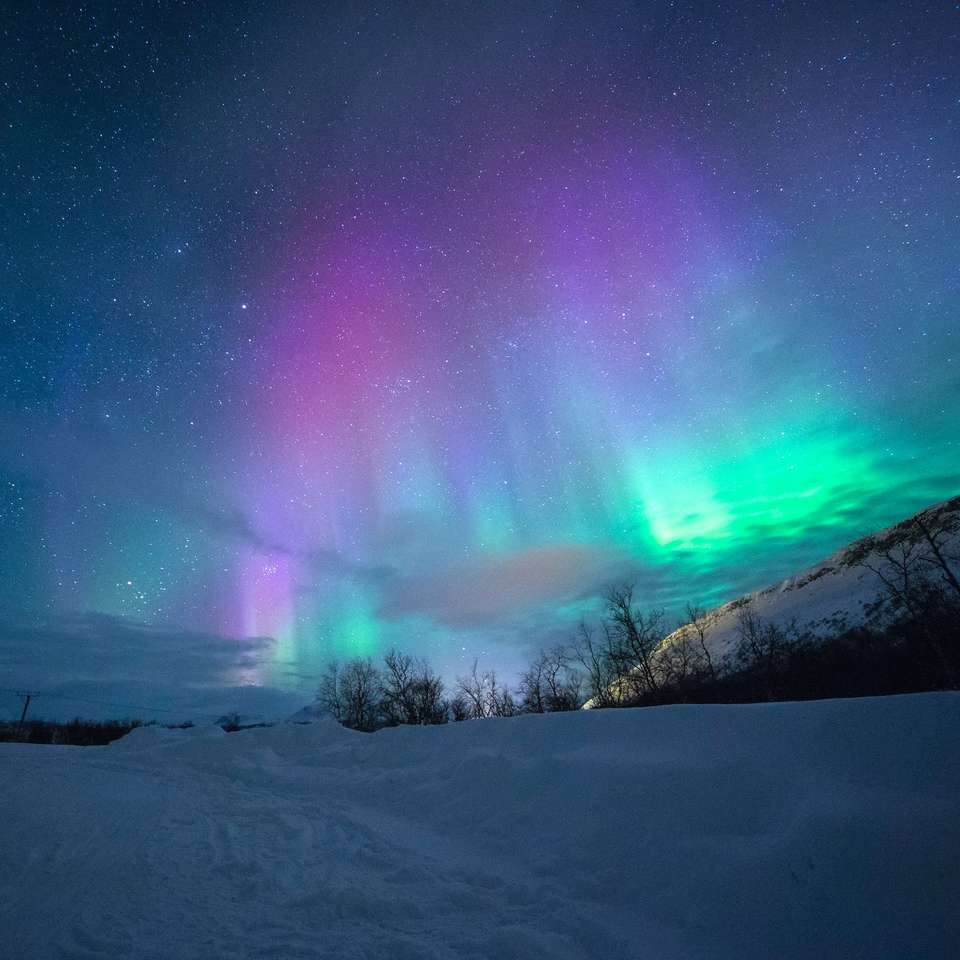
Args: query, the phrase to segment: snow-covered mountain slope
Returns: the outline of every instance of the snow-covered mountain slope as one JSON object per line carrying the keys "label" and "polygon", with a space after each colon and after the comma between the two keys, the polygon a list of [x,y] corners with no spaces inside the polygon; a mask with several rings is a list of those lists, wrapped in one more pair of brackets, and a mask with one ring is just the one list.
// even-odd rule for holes
{"label": "snow-covered mountain slope", "polygon": [[0,955],[13,958],[125,958],[151,960],[230,958],[446,960],[530,958],[845,958],[947,960],[960,940],[960,818],[960,694],[946,693],[860,700],[582,712],[355,733],[328,722],[243,731],[141,729],[107,748],[75,748],[0,743]]}
{"label": "snow-covered mountain slope", "polygon": [[[897,552],[901,545],[913,546],[919,556],[926,549],[917,520],[936,530],[954,526],[953,533],[945,533],[941,540],[955,557],[960,550],[960,496],[932,506],[897,524],[846,546],[819,563],[786,579],[709,611],[704,618],[707,631],[706,643],[716,662],[726,655],[739,636],[738,630],[741,613],[747,608],[759,620],[785,625],[795,622],[799,628],[812,628],[813,632],[831,630],[831,621],[842,617],[852,626],[865,620],[865,606],[873,603],[885,588],[875,570],[885,567],[884,551]],[[933,578],[939,575],[938,570],[917,560],[915,565]],[[665,644],[669,644],[690,629],[687,624],[666,638]],[[960,564],[953,563],[959,573]]]}

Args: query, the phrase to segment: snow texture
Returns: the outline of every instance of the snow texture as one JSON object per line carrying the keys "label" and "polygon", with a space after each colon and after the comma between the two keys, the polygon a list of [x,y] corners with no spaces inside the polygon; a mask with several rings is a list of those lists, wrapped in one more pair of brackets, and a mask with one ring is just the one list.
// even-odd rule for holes
{"label": "snow texture", "polygon": [[0,955],[35,959],[388,958],[392,960],[550,958],[914,958],[953,958],[960,939],[960,694],[945,693],[858,700],[740,706],[685,706],[524,717],[359,734],[326,720],[225,734],[217,728],[171,731],[143,728],[106,748],[0,744],[0,852]]}

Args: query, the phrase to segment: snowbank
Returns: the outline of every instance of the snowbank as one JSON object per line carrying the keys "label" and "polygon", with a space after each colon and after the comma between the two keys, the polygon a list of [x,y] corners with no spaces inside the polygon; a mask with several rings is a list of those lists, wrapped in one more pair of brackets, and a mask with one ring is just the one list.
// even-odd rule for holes
{"label": "snowbank", "polygon": [[139,730],[129,742],[88,749],[0,744],[0,848],[6,869],[0,873],[0,927],[4,956],[40,958],[418,958],[818,958],[948,958],[960,940],[960,694],[937,694],[851,701],[747,706],[686,706],[531,717],[357,734],[328,723],[280,726],[231,734]]}

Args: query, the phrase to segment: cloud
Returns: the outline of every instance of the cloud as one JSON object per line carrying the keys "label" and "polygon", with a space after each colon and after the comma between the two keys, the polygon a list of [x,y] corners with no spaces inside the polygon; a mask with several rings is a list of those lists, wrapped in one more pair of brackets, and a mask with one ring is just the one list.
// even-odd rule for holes
{"label": "cloud", "polygon": [[606,583],[623,578],[629,564],[628,556],[614,547],[571,543],[545,545],[507,553],[489,554],[467,562],[412,576],[398,577],[384,589],[380,611],[382,616],[390,618],[417,615],[454,627],[474,627],[521,617],[544,605],[552,608],[591,596]]}
{"label": "cloud", "polygon": [[73,716],[98,717],[137,716],[144,719],[181,719],[236,710],[248,712],[254,707],[265,713],[273,702],[280,714],[309,698],[305,692],[276,690],[258,683],[272,660],[276,641],[267,637],[229,638],[215,634],[153,626],[118,617],[92,613],[51,616],[27,622],[9,618],[0,623],[4,638],[0,648],[0,671],[5,687],[41,691],[34,709],[39,717]]}

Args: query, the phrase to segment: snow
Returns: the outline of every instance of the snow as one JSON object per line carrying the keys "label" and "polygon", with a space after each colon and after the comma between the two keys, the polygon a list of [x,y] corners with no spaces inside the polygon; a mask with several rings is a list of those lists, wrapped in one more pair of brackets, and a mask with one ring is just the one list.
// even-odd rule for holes
{"label": "snow", "polygon": [[858,700],[740,706],[685,706],[524,717],[358,734],[327,721],[242,731],[141,729],[106,748],[0,744],[0,852],[0,954],[14,958],[365,958],[659,958],[948,958],[960,940],[960,694],[944,693]]}
{"label": "snow", "polygon": [[[730,652],[739,639],[739,621],[742,610],[746,608],[761,621],[787,627],[794,622],[800,629],[809,628],[814,635],[829,635],[837,632],[832,622],[838,619],[854,626],[866,620],[865,608],[885,593],[883,584],[874,572],[862,565],[851,562],[851,554],[867,542],[867,537],[847,545],[822,561],[777,583],[720,606],[707,613],[707,645],[717,662]],[[912,517],[876,533],[871,538],[882,541],[889,538],[905,540],[917,533],[909,527]],[[960,513],[960,498],[955,498],[926,508],[917,515],[927,517]],[[960,548],[960,534],[943,537],[949,555],[955,556]],[[867,550],[863,559],[873,567],[883,566],[883,559],[878,550]],[[686,624],[666,637],[665,644],[680,638],[687,628]]]}

